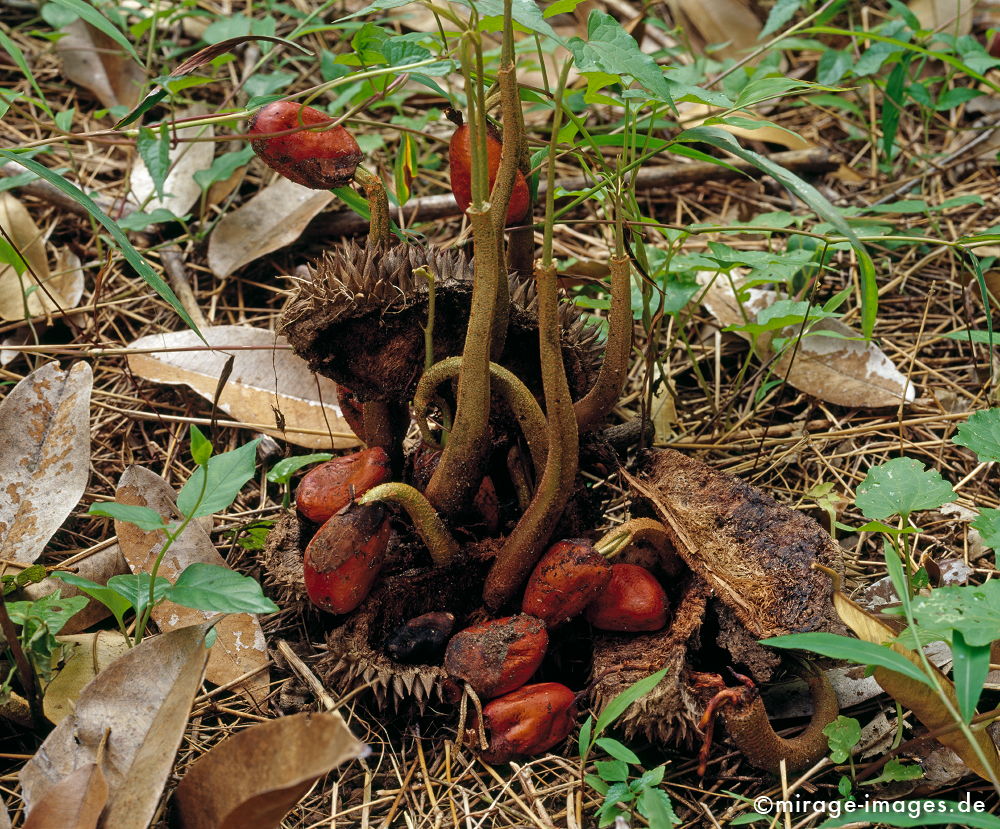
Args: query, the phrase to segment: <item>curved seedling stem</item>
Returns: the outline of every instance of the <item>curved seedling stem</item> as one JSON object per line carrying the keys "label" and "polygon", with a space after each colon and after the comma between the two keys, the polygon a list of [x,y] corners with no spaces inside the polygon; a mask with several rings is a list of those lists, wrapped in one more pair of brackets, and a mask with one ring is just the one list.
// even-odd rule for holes
{"label": "curved seedling stem", "polygon": [[[489,368],[492,384],[504,399],[520,426],[532,456],[536,477],[541,477],[544,471],[547,451],[545,417],[537,401],[520,379],[507,369],[495,363],[490,363]],[[452,357],[438,362],[424,373],[417,387],[413,401],[413,408],[422,437],[426,443],[434,445],[434,437],[429,431],[424,416],[433,401],[436,390],[442,383],[460,374],[463,357]]]}
{"label": "curved seedling stem", "polygon": [[389,209],[387,197],[384,185],[380,177],[360,165],[355,172],[355,179],[365,191],[370,213],[369,237],[368,244],[373,246],[380,245],[386,245],[391,241]]}
{"label": "curved seedling stem", "polygon": [[650,518],[635,518],[613,528],[603,535],[593,546],[597,552],[609,559],[618,555],[636,543],[648,543],[661,555],[675,555],[673,544],[667,533],[665,526],[658,520]]}
{"label": "curved seedling stem", "polygon": [[394,503],[404,508],[437,566],[444,566],[454,561],[459,552],[458,546],[451,534],[430,503],[418,490],[406,484],[394,482],[379,485],[369,490],[357,500],[359,504],[367,504],[377,501],[386,501]]}

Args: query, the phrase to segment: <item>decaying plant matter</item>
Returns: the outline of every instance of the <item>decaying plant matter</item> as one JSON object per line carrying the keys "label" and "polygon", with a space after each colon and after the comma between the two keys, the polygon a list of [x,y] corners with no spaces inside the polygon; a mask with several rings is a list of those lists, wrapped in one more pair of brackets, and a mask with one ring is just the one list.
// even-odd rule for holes
{"label": "decaying plant matter", "polygon": [[[651,451],[642,458],[632,484],[636,517],[593,542],[599,517],[590,513],[580,478],[581,443],[610,448],[593,435],[622,395],[632,346],[631,279],[621,211],[614,207],[615,245],[610,252],[611,304],[603,349],[570,304],[561,300],[552,248],[556,153],[568,64],[556,85],[541,257],[530,268],[531,211],[526,184],[527,152],[514,58],[509,0],[496,93],[487,95],[482,82],[482,45],[475,31],[461,39],[468,115],[452,142],[452,184],[472,227],[473,254],[422,247],[393,237],[384,188],[376,175],[358,166],[354,176],[372,206],[368,243],[335,248],[315,265],[282,315],[281,330],[312,368],[341,384],[352,423],[369,447],[381,447],[393,480],[373,479],[325,523],[310,543],[308,521],[289,513],[272,535],[267,562],[272,581],[301,597],[298,551],[308,544],[305,579],[310,597],[338,618],[329,630],[320,672],[332,684],[366,683],[384,704],[425,706],[429,700],[461,701],[462,712],[498,696],[482,710],[495,742],[485,755],[498,761],[549,749],[571,731],[578,690],[551,683],[527,685],[558,639],[560,625],[593,623],[591,699],[600,705],[641,676],[668,667],[667,678],[624,714],[625,730],[694,743],[705,707],[705,683],[691,668],[706,617],[734,614],[739,635],[718,644],[758,681],[768,680],[775,661],[755,660],[756,639],[773,634],[830,627],[829,588],[808,566],[835,563],[831,543],[818,527],[754,489],[675,453]],[[737,739],[747,720],[758,728],[762,712],[746,689],[723,714]],[[424,445],[403,456],[403,438],[410,424],[410,404]],[[499,100],[503,137],[489,119],[489,102]],[[388,503],[401,508],[389,539]],[[357,532],[370,524],[372,539]]]}

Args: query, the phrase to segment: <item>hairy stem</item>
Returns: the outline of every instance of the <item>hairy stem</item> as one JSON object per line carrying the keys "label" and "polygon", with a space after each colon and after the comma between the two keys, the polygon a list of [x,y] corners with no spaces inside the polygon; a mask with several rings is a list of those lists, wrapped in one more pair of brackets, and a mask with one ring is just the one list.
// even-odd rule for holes
{"label": "hairy stem", "polygon": [[620,399],[626,382],[631,351],[633,330],[631,300],[631,271],[630,260],[623,256],[616,256],[610,261],[612,298],[608,321],[608,331],[603,360],[595,383],[585,396],[574,404],[579,431],[586,432],[598,425],[611,411]]}
{"label": "hairy stem", "polygon": [[402,467],[403,454],[402,446],[409,421],[406,405],[376,400],[361,403],[364,428],[361,438],[368,447],[381,447],[386,451],[394,474],[398,474]]}
{"label": "hairy stem", "polygon": [[415,488],[406,484],[394,482],[379,485],[367,491],[357,502],[362,505],[380,501],[392,502],[400,506],[407,512],[414,526],[427,548],[436,566],[445,566],[454,561],[459,552],[458,546],[451,534],[428,500]]}
{"label": "hairy stem", "polygon": [[[537,401],[520,379],[507,369],[495,363],[489,363],[491,382],[507,404],[520,426],[531,453],[536,474],[539,478],[544,472],[547,450],[545,417]],[[434,439],[427,426],[424,415],[432,403],[436,389],[444,382],[460,374],[464,357],[451,357],[437,363],[423,374],[416,390],[412,404],[423,439],[427,443],[433,445]]]}
{"label": "hairy stem", "polygon": [[665,527],[659,520],[648,518],[634,518],[610,530],[601,537],[594,545],[596,551],[609,559],[616,556],[636,543],[646,542],[655,548],[658,553],[676,555],[673,544],[668,535]]}
{"label": "hairy stem", "polygon": [[391,241],[389,208],[388,201],[384,185],[380,177],[360,165],[355,172],[355,179],[364,189],[368,203],[370,214],[369,237],[368,244],[375,246],[387,244]]}

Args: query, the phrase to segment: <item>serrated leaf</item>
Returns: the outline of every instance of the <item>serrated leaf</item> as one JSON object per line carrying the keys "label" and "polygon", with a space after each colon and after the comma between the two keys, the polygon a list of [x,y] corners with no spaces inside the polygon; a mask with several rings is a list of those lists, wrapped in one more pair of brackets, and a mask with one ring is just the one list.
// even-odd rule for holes
{"label": "serrated leaf", "polygon": [[900,457],[872,468],[857,490],[856,503],[867,519],[883,520],[895,515],[908,516],[917,511],[935,509],[954,500],[956,496],[951,486],[937,470],[926,468],[924,464],[913,458]]}
{"label": "serrated leaf", "polygon": [[672,803],[666,792],[657,788],[648,788],[641,793],[636,804],[639,812],[649,823],[650,829],[664,829],[682,822],[673,810]]}
{"label": "serrated leaf", "polygon": [[165,597],[171,601],[186,607],[219,613],[271,613],[280,609],[272,601],[264,596],[260,585],[253,579],[225,567],[203,563],[193,563],[184,569],[173,585],[166,590]]}
{"label": "serrated leaf", "polygon": [[146,507],[122,504],[114,502],[102,502],[92,504],[88,511],[88,514],[101,516],[131,523],[145,531],[150,531],[164,528],[166,525],[161,515],[154,510]]}
{"label": "serrated leaf", "polygon": [[197,517],[211,515],[230,506],[246,482],[252,478],[255,472],[258,438],[234,450],[212,457],[204,467],[199,467],[180,491],[177,497],[177,508],[186,516]]}
{"label": "serrated leaf", "polygon": [[977,518],[971,522],[971,526],[979,532],[985,545],[990,548],[996,550],[1000,549],[1000,509],[988,508],[982,508]]}
{"label": "serrated leaf", "polygon": [[953,443],[972,449],[977,455],[981,462],[1000,461],[1000,408],[993,408],[988,410],[979,411],[972,414],[966,422],[959,424],[957,434],[952,438]]}

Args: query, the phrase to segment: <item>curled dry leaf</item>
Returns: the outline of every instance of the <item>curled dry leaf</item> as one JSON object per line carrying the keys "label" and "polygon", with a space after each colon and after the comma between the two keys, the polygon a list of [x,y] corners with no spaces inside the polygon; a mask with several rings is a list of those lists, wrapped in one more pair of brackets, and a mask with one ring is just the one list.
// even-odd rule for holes
{"label": "curled dry leaf", "polygon": [[[201,193],[201,187],[194,177],[195,172],[208,169],[213,161],[215,144],[210,141],[173,141],[174,136],[180,139],[208,139],[214,137],[214,127],[210,125],[181,127],[171,131],[171,143],[169,151],[169,171],[163,183],[164,198],[157,197],[153,179],[142,158],[138,157],[131,178],[131,198],[143,212],[149,213],[156,209],[163,208],[180,217],[184,216],[198,200]],[[176,112],[177,119],[203,115],[208,111],[203,105]]]}
{"label": "curled dry leaf", "polygon": [[[343,418],[334,382],[312,372],[305,361],[288,348],[286,340],[271,331],[243,326],[214,326],[201,329],[205,339],[216,351],[205,350],[203,341],[191,330],[142,337],[128,346],[135,351],[127,356],[130,371],[154,382],[186,385],[208,400],[214,399],[220,375],[230,355],[234,358],[232,371],[219,399],[220,408],[241,422],[261,427],[261,431],[303,447],[316,449],[345,448],[357,445],[358,441]],[[275,421],[275,408],[285,420],[285,430],[264,426]],[[138,353],[146,349],[165,349],[146,353]]]}
{"label": "curled dry leaf", "polygon": [[108,784],[103,772],[96,763],[88,763],[70,774],[54,786],[27,816],[23,829],[95,829],[108,797]]}
{"label": "curled dry leaf", "polygon": [[79,259],[69,250],[60,251],[55,272],[50,270],[45,243],[45,237],[22,204],[11,193],[1,193],[0,198],[0,225],[24,258],[26,266],[20,275],[10,264],[0,265],[0,320],[22,320],[28,317],[44,316],[48,313],[75,308],[79,303],[83,292],[83,274]]}
{"label": "curled dry leaf", "polygon": [[[789,343],[770,368],[776,377],[784,377],[791,386],[826,402],[848,407],[871,408],[898,407],[901,402],[910,403],[915,399],[915,388],[874,341],[865,341],[858,332],[836,319],[822,319],[813,324],[797,344]],[[748,289],[749,298],[741,308],[730,281],[724,276],[702,271],[698,278],[701,284],[707,286],[701,297],[702,304],[723,326],[741,325],[748,319],[752,321],[759,312],[788,296],[775,291],[756,288]],[[795,337],[800,326],[791,326],[780,331],[762,335],[755,341],[755,349],[761,360],[770,359],[774,354],[771,344],[774,336]],[[744,339],[751,340],[745,332],[736,331]]]}
{"label": "curled dry leaf", "polygon": [[706,46],[726,45],[721,48],[712,50],[712,55],[718,59],[743,57],[747,51],[759,45],[758,39],[763,26],[753,11],[748,0],[669,0],[668,4],[675,19],[683,27],[694,48],[704,51]]}
{"label": "curled dry leaf", "polygon": [[43,698],[43,712],[50,721],[57,724],[72,712],[83,688],[99,673],[119,657],[128,652],[130,648],[129,640],[119,630],[103,630],[91,633],[58,636],[57,640],[63,645],[64,665],[47,686]]}
{"label": "curled dry leaf", "polygon": [[193,763],[177,788],[174,799],[182,829],[272,829],[319,778],[346,761],[367,755],[369,748],[354,737],[339,713],[303,713],[268,721],[241,731],[220,743]]}
{"label": "curled dry leaf", "polygon": [[77,504],[85,489],[90,468],[90,403],[92,372],[88,363],[78,362],[65,372],[54,361],[39,368],[21,380],[0,404],[0,479],[3,483],[4,498],[0,498],[0,558],[30,565],[41,553],[48,541]]}
{"label": "curled dry leaf", "polygon": [[138,102],[145,74],[141,67],[128,57],[119,45],[81,18],[60,29],[65,34],[56,41],[56,51],[62,62],[62,74],[71,81],[91,91],[105,108],[121,105],[131,108]]}
{"label": "curled dry leaf", "polygon": [[[103,585],[113,576],[130,572],[128,565],[123,556],[118,543],[100,550],[72,565],[68,569],[72,572]],[[85,608],[74,615],[61,630],[64,635],[71,635],[87,629],[97,622],[109,617],[112,613],[103,603],[91,598]],[[77,588],[64,581],[50,576],[35,584],[27,585],[18,592],[18,598],[36,601],[58,589],[65,598],[84,594]]]}
{"label": "curled dry leaf", "polygon": [[[226,684],[254,670],[262,669],[235,687],[257,703],[263,700],[269,686],[268,659],[263,632],[255,614],[227,614],[216,626],[217,638],[208,661],[205,678],[218,685]],[[131,466],[123,473],[116,491],[118,503],[148,507],[159,512],[167,522],[179,519],[175,503],[176,493],[159,475],[141,467]],[[199,562],[226,567],[226,563],[216,550],[202,525],[194,520],[173,544],[161,564],[158,574],[173,583],[188,565]],[[115,520],[115,526],[122,552],[133,572],[149,572],[165,540],[163,532],[144,532],[133,524]],[[199,624],[210,614],[165,601],[153,609],[151,616],[159,629],[164,632]]]}
{"label": "curled dry leaf", "polygon": [[[984,766],[973,747],[954,725],[954,721],[940,700],[929,687],[900,673],[878,666],[871,673],[880,686],[899,703],[912,711],[925,727],[932,731],[942,730],[935,738],[956,753],[974,773],[987,780],[1000,778],[1000,754],[989,733],[983,730],[973,731],[977,743],[989,766]],[[879,645],[890,643],[893,650],[923,670],[919,656],[912,650],[894,642],[896,631],[849,599],[839,589],[833,592],[834,605],[840,618],[861,640]],[[959,710],[953,683],[940,671],[935,668],[937,684],[945,693],[954,709]]]}
{"label": "curled dry leaf", "polygon": [[334,199],[334,194],[326,190],[311,190],[279,176],[275,181],[235,211],[226,214],[215,227],[210,238],[208,252],[208,266],[217,277],[227,276],[246,264],[268,253],[285,247],[298,239],[310,221]]}
{"label": "curled dry leaf", "polygon": [[33,757],[19,772],[22,794],[28,813],[51,795],[57,785],[83,766],[98,763],[106,778],[109,792],[108,803],[99,824],[104,829],[146,829],[153,816],[182,738],[187,719],[208,658],[205,637],[213,623],[208,622],[148,638],[101,672],[84,690],[73,713],[56,726]]}

